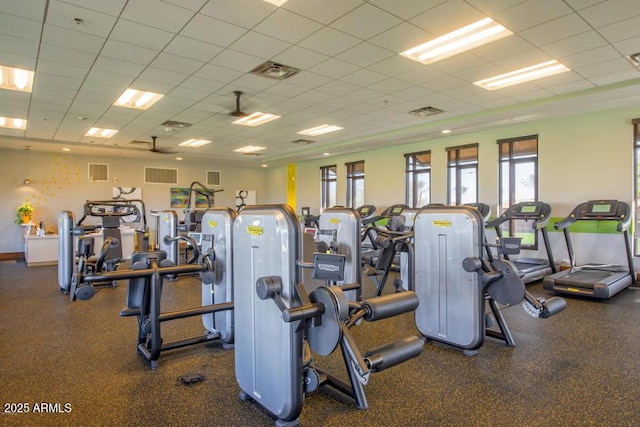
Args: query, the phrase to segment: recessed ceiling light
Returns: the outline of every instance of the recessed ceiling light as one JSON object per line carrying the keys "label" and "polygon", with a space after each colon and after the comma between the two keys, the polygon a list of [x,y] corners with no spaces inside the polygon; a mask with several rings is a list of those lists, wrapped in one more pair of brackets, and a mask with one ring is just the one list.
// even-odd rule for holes
{"label": "recessed ceiling light", "polygon": [[272,114],[259,112],[255,112],[247,116],[234,121],[231,123],[235,124],[254,127],[280,118],[281,116],[276,115]]}
{"label": "recessed ceiling light", "polygon": [[5,66],[0,66],[0,88],[31,93],[33,84],[34,72],[32,71],[21,69]]}
{"label": "recessed ceiling light", "polygon": [[181,157],[176,157],[176,160],[180,161],[184,159]]}
{"label": "recessed ceiling light", "polygon": [[206,140],[190,139],[188,140],[183,142],[179,144],[180,146],[193,147],[199,147],[210,143],[213,141]]}
{"label": "recessed ceiling light", "polygon": [[243,153],[253,153],[266,149],[266,148],[267,147],[247,145],[249,146],[242,147],[234,150],[234,152]]}
{"label": "recessed ceiling light", "polygon": [[164,96],[164,95],[149,92],[141,91],[129,88],[123,93],[113,105],[145,110],[149,108]]}
{"label": "recessed ceiling light", "polygon": [[4,128],[15,129],[19,129],[23,130],[26,129],[27,120],[20,119],[16,118],[2,117],[0,115],[0,127]]}
{"label": "recessed ceiling light", "polygon": [[70,152],[72,150],[69,148],[65,148],[67,147],[61,149],[66,152]]}
{"label": "recessed ceiling light", "polygon": [[324,124],[323,125],[297,132],[297,134],[301,134],[311,136],[316,136],[335,131],[341,130],[344,128],[339,126]]}
{"label": "recessed ceiling light", "polygon": [[266,168],[269,166],[266,164],[262,164],[261,167]]}
{"label": "recessed ceiling light", "polygon": [[326,152],[321,154],[324,156],[328,156],[331,154],[327,152]]}
{"label": "recessed ceiling light", "polygon": [[473,84],[489,90],[495,90],[523,83],[545,77],[569,71],[571,70],[556,60],[552,60],[503,74],[479,81],[473,83]]}
{"label": "recessed ceiling light", "polygon": [[430,64],[455,55],[513,34],[513,33],[488,17],[481,20],[429,41],[399,54],[424,64]]}
{"label": "recessed ceiling light", "polygon": [[90,136],[104,138],[110,138],[115,135],[118,131],[119,130],[110,129],[106,129],[93,127],[89,129],[89,131],[84,135],[86,136]]}
{"label": "recessed ceiling light", "polygon": [[265,1],[279,7],[281,6],[289,0],[263,0]]}
{"label": "recessed ceiling light", "polygon": [[450,129],[444,129],[446,130],[442,130],[441,133],[444,134],[448,134],[452,132]]}

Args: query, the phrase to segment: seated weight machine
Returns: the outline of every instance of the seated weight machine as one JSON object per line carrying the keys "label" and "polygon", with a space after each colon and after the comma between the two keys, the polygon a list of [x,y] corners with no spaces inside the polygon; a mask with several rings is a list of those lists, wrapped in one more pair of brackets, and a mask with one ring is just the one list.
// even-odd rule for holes
{"label": "seated weight machine", "polygon": [[[415,278],[414,283],[415,291],[420,299],[420,304],[415,313],[415,322],[422,335],[427,339],[437,341],[461,349],[467,354],[474,354],[483,343],[486,335],[505,342],[506,346],[515,346],[515,342],[509,330],[499,305],[510,306],[522,302],[526,312],[534,317],[547,318],[563,310],[566,306],[565,300],[557,297],[546,299],[536,298],[527,291],[518,271],[511,262],[503,259],[494,259],[484,236],[484,218],[476,208],[465,206],[434,206],[421,209],[415,217]],[[502,239],[497,247],[500,253],[518,253],[519,241]],[[486,303],[497,324],[497,330],[488,328],[491,324],[490,317],[484,315]]]}
{"label": "seated weight machine", "polygon": [[[241,399],[253,399],[277,418],[276,426],[298,426],[305,395],[327,385],[353,398],[360,409],[366,409],[368,405],[363,387],[368,381],[370,374],[396,365],[419,355],[423,347],[422,340],[414,336],[361,353],[348,329],[363,320],[375,321],[414,310],[419,302],[413,291],[349,302],[344,291],[356,288],[361,284],[327,285],[314,285],[309,288],[301,281],[302,269],[312,269],[314,279],[329,283],[343,281],[345,255],[337,254],[315,253],[313,263],[300,261],[302,234],[294,211],[287,205],[246,206],[235,220],[233,234],[235,317],[236,335],[235,368]],[[349,377],[348,383],[316,366],[314,355],[330,355],[339,345]],[[357,222],[352,229],[360,232]]]}

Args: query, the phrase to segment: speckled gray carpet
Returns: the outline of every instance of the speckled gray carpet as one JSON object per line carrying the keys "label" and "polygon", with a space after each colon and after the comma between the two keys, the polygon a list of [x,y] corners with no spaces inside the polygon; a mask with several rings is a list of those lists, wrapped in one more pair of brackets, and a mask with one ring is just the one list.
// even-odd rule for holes
{"label": "speckled gray carpet", "polygon": [[[372,376],[366,388],[369,410],[358,410],[352,400],[330,390],[307,395],[300,419],[303,426],[640,426],[640,290],[628,289],[606,301],[568,299],[568,308],[553,319],[531,319],[519,306],[503,310],[518,346],[509,348],[489,339],[474,357],[440,346],[428,343],[423,353],[415,359]],[[253,402],[240,401],[234,371],[234,350],[225,350],[215,342],[162,353],[158,369],[154,371],[136,351],[136,318],[120,318],[117,313],[124,306],[126,283],[99,291],[92,300],[72,302],[58,290],[56,267],[25,267],[24,263],[0,264],[0,393],[3,412],[0,418],[0,426],[272,426],[275,419]],[[352,329],[361,351],[417,332],[410,314],[373,323],[365,323]],[[189,277],[165,286],[164,311],[199,304],[200,283]],[[163,337],[168,340],[201,334],[200,318],[163,323]],[[198,372],[206,378],[193,386],[175,385],[178,376]],[[345,375],[338,356],[321,362],[332,371]],[[535,294],[549,296],[538,284],[528,288]],[[365,295],[371,295],[372,285],[368,282]]]}

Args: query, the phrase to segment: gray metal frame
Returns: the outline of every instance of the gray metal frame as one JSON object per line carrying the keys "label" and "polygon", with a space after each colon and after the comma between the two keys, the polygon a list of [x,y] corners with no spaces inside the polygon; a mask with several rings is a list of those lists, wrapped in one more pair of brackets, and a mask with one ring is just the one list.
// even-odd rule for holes
{"label": "gray metal frame", "polygon": [[167,255],[167,259],[177,265],[179,264],[178,259],[179,261],[178,241],[172,241],[169,243],[164,243],[164,237],[167,236],[174,238],[178,236],[178,220],[176,212],[173,210],[166,210],[157,212],[158,218],[157,243],[159,250],[164,251]]}
{"label": "gray metal frame", "polygon": [[75,259],[74,248],[74,238],[72,234],[72,229],[74,221],[73,213],[69,211],[63,211],[58,216],[58,283],[62,292],[69,292],[71,285],[74,272]]}

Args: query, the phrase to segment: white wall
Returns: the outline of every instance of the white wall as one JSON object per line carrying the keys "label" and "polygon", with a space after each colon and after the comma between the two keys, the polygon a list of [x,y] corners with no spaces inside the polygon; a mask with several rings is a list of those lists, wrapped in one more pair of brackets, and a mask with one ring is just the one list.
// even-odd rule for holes
{"label": "white wall", "polygon": [[[151,210],[170,209],[170,187],[189,187],[192,182],[197,181],[206,184],[206,170],[216,170],[221,172],[221,186],[212,188],[225,190],[215,195],[215,205],[235,207],[235,190],[256,190],[257,203],[264,203],[268,200],[266,172],[262,167],[252,168],[213,162],[209,164],[181,162],[159,156],[150,160],[130,159],[119,157],[96,157],[75,155],[71,153],[50,153],[29,151],[29,178],[33,181],[30,186],[22,185],[26,172],[26,151],[21,150],[0,150],[0,193],[2,200],[0,211],[0,253],[19,252],[24,250],[21,228],[14,223],[16,207],[27,201],[31,202],[34,207],[33,222],[44,221],[48,231],[57,231],[57,215],[65,209],[73,212],[77,220],[82,214],[82,209],[86,200],[103,200],[112,198],[112,187],[142,187],[142,198],[146,206],[148,226],[154,227],[154,219],[149,214]],[[178,185],[144,184],[143,166],[178,168]],[[118,183],[88,181],[88,163],[105,163],[109,165],[109,178],[118,177]],[[175,209],[181,217],[182,209]]]}

